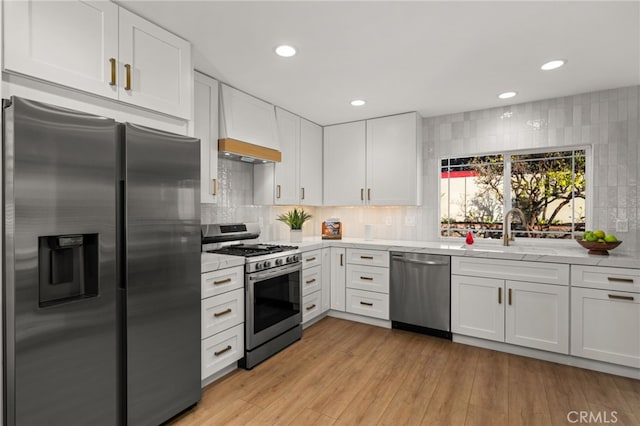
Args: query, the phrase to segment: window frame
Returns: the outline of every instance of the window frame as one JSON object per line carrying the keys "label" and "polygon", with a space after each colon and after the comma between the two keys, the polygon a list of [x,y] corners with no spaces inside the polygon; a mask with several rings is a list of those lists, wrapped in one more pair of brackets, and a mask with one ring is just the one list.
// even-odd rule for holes
{"label": "window frame", "polygon": [[[511,175],[511,156],[518,155],[541,154],[541,153],[584,150],[585,164],[585,177],[587,181],[585,195],[585,229],[593,229],[594,184],[593,145],[569,145],[527,149],[520,149],[482,152],[470,154],[470,153],[442,155],[437,158],[438,182],[438,194],[442,194],[443,182],[442,175],[442,161],[453,158],[476,157],[503,155],[504,169],[503,182],[508,182],[504,178]],[[464,241],[464,237],[442,236],[442,208],[443,198],[438,196],[436,231],[440,241]],[[577,235],[576,231],[572,231],[571,238],[562,239],[550,238],[521,238],[528,243],[535,244],[551,243],[556,244],[575,244],[573,241]],[[503,216],[511,207],[511,185],[505,185],[503,196]],[[489,242],[494,241],[501,243],[501,239],[492,239],[488,238],[480,240]],[[447,213],[450,218],[450,198],[448,198]],[[446,193],[450,194],[450,185]],[[500,232],[503,236],[504,229]]]}

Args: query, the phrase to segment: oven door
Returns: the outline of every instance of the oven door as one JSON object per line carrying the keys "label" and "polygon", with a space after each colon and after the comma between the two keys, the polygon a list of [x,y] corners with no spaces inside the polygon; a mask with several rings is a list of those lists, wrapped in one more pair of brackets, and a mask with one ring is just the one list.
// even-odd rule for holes
{"label": "oven door", "polygon": [[247,350],[251,350],[301,323],[301,263],[267,271],[248,274],[246,278],[247,283],[246,290],[246,344]]}

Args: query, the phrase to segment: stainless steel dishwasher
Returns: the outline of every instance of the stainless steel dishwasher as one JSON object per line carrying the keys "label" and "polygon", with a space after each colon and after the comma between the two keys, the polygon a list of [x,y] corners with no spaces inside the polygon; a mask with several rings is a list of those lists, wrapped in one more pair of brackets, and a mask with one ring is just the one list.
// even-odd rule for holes
{"label": "stainless steel dishwasher", "polygon": [[451,339],[450,314],[450,256],[425,254],[405,252],[391,252],[390,279],[390,316],[393,328],[403,329]]}

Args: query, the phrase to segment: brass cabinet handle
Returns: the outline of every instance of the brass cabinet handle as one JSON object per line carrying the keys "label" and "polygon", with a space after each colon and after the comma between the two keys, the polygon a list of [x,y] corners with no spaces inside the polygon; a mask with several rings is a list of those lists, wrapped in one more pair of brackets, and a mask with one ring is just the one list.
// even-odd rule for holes
{"label": "brass cabinet handle", "polygon": [[611,299],[625,300],[629,301],[633,301],[635,297],[631,296],[624,296],[618,295],[608,294],[608,297]]}
{"label": "brass cabinet handle", "polygon": [[109,61],[110,61],[111,73],[111,77],[109,85],[113,86],[116,85],[116,59],[114,58],[110,58]]}
{"label": "brass cabinet handle", "polygon": [[228,345],[227,347],[219,351],[215,352],[214,353],[215,356],[219,356],[224,353],[232,349],[231,345]]}
{"label": "brass cabinet handle", "polygon": [[306,308],[307,312],[308,311],[315,308],[316,306],[317,305],[313,304],[307,307]]}
{"label": "brass cabinet handle", "polygon": [[213,284],[215,285],[219,285],[227,283],[232,281],[231,277],[226,279],[218,281],[214,281]]}
{"label": "brass cabinet handle", "polygon": [[370,201],[371,199],[371,191],[370,187],[367,191],[367,200]]}
{"label": "brass cabinet handle", "polygon": [[363,280],[373,281],[375,279],[371,277],[360,276],[360,279]]}
{"label": "brass cabinet handle", "polygon": [[231,308],[227,308],[226,310],[220,312],[214,313],[214,317],[217,317],[215,318],[231,313],[232,311],[232,309]]}
{"label": "brass cabinet handle", "polygon": [[217,195],[218,189],[218,180],[214,178],[213,180],[212,178],[212,195]]}
{"label": "brass cabinet handle", "polygon": [[310,284],[311,283],[316,282],[316,280],[314,277],[313,279],[307,280],[306,279],[306,284]]}
{"label": "brass cabinet handle", "polygon": [[308,262],[316,260],[316,257],[309,257],[311,258],[307,258],[304,260]]}
{"label": "brass cabinet handle", "polygon": [[345,265],[343,263],[343,259],[344,255],[342,254],[340,254],[340,266],[341,266]]}
{"label": "brass cabinet handle", "polygon": [[608,277],[608,281],[613,282],[619,282],[630,283],[634,283],[634,279],[626,278]]}
{"label": "brass cabinet handle", "polygon": [[369,306],[373,306],[373,303],[366,302],[360,301],[361,306],[362,305]]}
{"label": "brass cabinet handle", "polygon": [[279,199],[281,198],[281,185],[277,185],[276,188],[276,198]]}
{"label": "brass cabinet handle", "polygon": [[508,290],[508,304],[511,305],[512,305],[512,290],[510,287]]}
{"label": "brass cabinet handle", "polygon": [[361,188],[361,194],[360,192],[361,201],[364,201],[364,188]]}
{"label": "brass cabinet handle", "polygon": [[501,304],[502,302],[502,288],[498,288],[498,303]]}
{"label": "brass cabinet handle", "polygon": [[360,256],[361,259],[373,260],[373,256]]}
{"label": "brass cabinet handle", "polygon": [[301,200],[304,200],[305,198],[305,190],[303,186],[301,189]]}
{"label": "brass cabinet handle", "polygon": [[124,89],[127,90],[131,90],[132,87],[131,82],[131,65],[129,64],[125,64],[124,66],[126,70],[126,80]]}

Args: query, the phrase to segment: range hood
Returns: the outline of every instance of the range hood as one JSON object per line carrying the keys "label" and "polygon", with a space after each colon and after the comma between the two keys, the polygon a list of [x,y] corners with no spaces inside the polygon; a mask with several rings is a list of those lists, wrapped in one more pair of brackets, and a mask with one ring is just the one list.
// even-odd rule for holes
{"label": "range hood", "polygon": [[281,152],[277,150],[253,144],[230,138],[218,139],[218,157],[252,163],[281,162]]}

